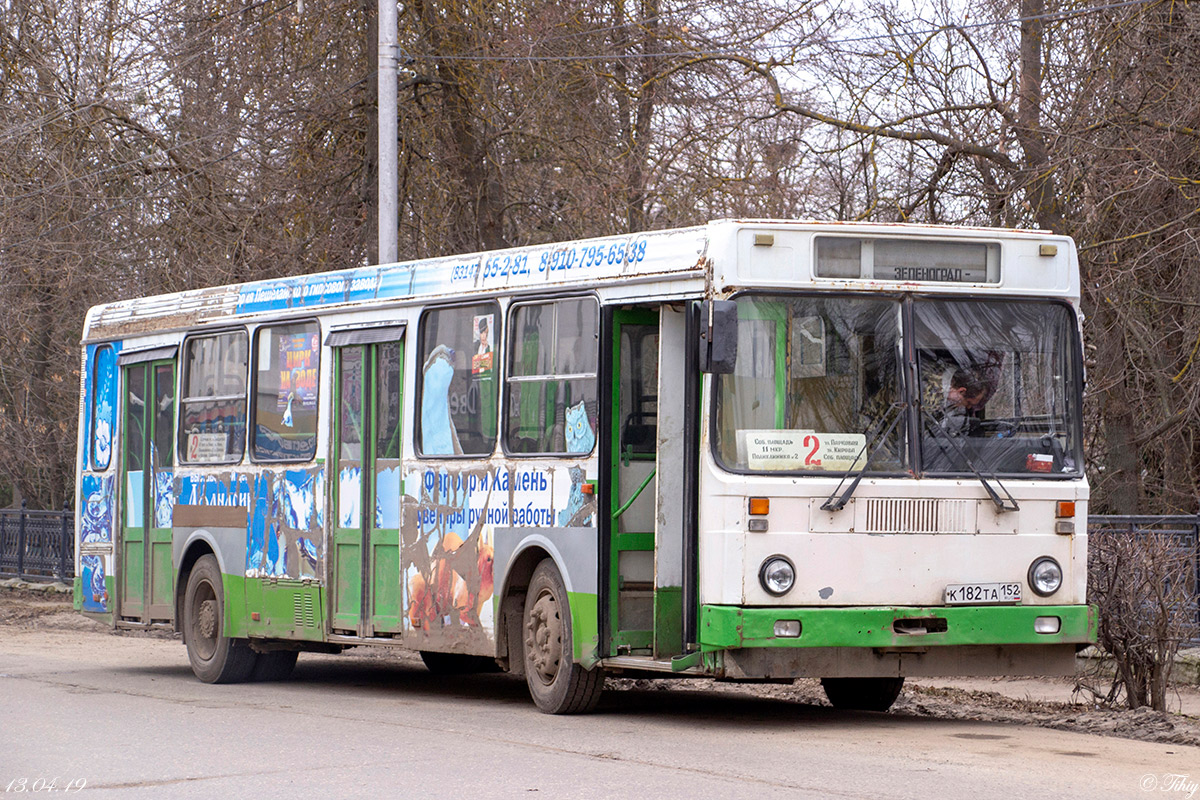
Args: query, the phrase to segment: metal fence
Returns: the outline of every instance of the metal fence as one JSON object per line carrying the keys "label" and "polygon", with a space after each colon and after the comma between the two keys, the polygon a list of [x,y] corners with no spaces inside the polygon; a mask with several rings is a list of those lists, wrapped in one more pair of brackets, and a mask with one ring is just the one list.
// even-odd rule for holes
{"label": "metal fence", "polygon": [[[1196,631],[1200,631],[1200,515],[1179,515],[1161,516],[1139,515],[1091,515],[1088,522],[1089,532],[1102,533],[1126,532],[1131,536],[1142,536],[1152,534],[1170,536],[1178,546],[1182,556],[1191,560],[1192,564],[1190,579],[1191,608],[1196,622]],[[1200,646],[1200,632],[1196,637],[1185,642],[1186,646]]]}
{"label": "metal fence", "polygon": [[21,509],[0,509],[0,577],[17,577],[41,581],[56,580],[72,584],[74,577],[74,512],[67,507],[60,511],[29,511],[23,502]]}

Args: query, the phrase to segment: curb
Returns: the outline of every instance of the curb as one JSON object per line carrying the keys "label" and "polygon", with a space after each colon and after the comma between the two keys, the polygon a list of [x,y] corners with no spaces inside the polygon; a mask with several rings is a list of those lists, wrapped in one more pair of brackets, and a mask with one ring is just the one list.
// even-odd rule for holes
{"label": "curb", "polygon": [[20,590],[50,594],[62,594],[69,595],[73,593],[73,586],[59,582],[33,582],[18,578],[0,579],[0,589],[9,589]]}
{"label": "curb", "polygon": [[[1176,684],[1200,686],[1200,648],[1193,647],[1179,650],[1176,655],[1169,682]],[[1111,657],[1093,645],[1076,655],[1076,673],[1080,674],[1098,668],[1110,673],[1112,672]]]}
{"label": "curb", "polygon": [[1200,685],[1200,648],[1192,648],[1181,652],[1177,655],[1172,674],[1172,681],[1194,685]]}

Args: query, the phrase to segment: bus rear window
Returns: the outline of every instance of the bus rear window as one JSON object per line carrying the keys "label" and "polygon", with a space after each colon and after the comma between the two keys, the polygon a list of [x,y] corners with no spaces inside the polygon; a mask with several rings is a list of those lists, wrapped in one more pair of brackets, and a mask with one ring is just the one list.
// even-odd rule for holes
{"label": "bus rear window", "polygon": [[92,429],[92,468],[98,471],[107,470],[111,461],[113,438],[115,427],[117,378],[116,373],[116,357],[112,346],[106,345],[96,349],[94,357],[93,385],[91,431]]}

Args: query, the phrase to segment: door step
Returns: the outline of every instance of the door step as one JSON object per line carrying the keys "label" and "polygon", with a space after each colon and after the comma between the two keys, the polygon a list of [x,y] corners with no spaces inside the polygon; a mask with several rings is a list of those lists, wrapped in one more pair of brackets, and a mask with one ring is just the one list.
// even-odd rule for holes
{"label": "door step", "polygon": [[152,630],[161,631],[175,632],[174,624],[170,621],[164,620],[154,620],[149,623],[139,622],[123,619],[118,619],[114,627],[122,630],[141,631],[148,631]]}
{"label": "door step", "polygon": [[606,669],[638,671],[660,672],[679,675],[705,675],[702,660],[695,657],[701,655],[697,653],[664,660],[655,658],[651,656],[640,656],[632,655],[611,657],[602,659],[600,663]]}
{"label": "door step", "polygon": [[331,634],[326,637],[327,642],[348,645],[387,645],[396,646],[401,645],[400,634],[372,637],[360,637],[352,635],[336,634]]}

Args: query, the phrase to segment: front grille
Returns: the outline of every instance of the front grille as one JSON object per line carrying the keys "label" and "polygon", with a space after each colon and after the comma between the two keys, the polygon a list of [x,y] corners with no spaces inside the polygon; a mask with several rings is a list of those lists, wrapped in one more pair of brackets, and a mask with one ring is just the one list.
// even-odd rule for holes
{"label": "front grille", "polygon": [[975,501],[946,499],[868,499],[866,503],[865,520],[862,532],[869,533],[940,533],[973,532],[975,528],[972,512],[975,508]]}

